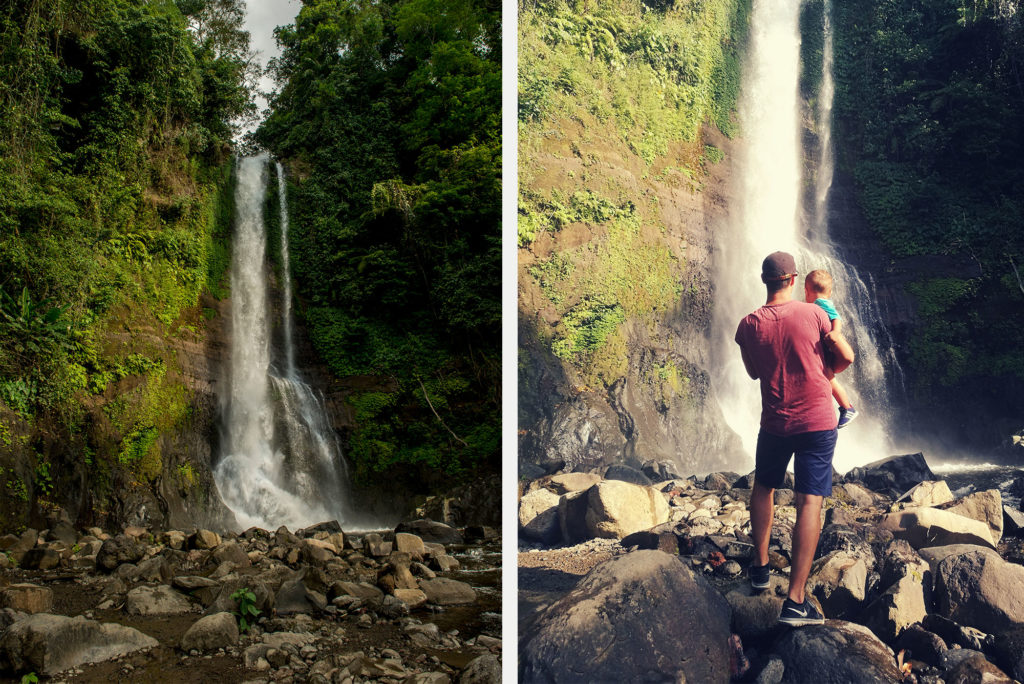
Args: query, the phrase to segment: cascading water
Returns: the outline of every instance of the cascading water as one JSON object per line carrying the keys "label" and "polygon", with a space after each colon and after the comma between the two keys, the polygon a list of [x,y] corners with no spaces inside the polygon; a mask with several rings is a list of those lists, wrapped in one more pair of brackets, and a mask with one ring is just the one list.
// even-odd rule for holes
{"label": "cascading water", "polygon": [[[817,268],[828,270],[836,281],[832,297],[843,318],[844,331],[857,353],[856,364],[839,378],[861,416],[841,432],[833,465],[841,471],[890,455],[891,446],[886,434],[888,371],[898,368],[873,295],[854,269],[839,260],[827,235],[827,199],[832,180],[831,113],[833,92],[832,71],[832,38],[829,16],[825,29],[825,50],[818,116],[821,153],[815,185],[813,225],[802,230],[801,190],[803,186],[799,80],[800,58],[800,0],[755,0],[752,11],[750,51],[739,108],[745,147],[739,155],[740,197],[735,217],[722,233],[718,255],[715,324],[719,337],[718,394],[728,425],[741,436],[745,450],[753,456],[760,415],[760,396],[755,382],[747,376],[733,338],[739,319],[764,303],[765,289],[758,276],[762,259],[776,249],[794,253],[801,275]],[[803,300],[802,277],[794,295]]]}
{"label": "cascading water", "polygon": [[227,414],[227,450],[213,472],[220,494],[242,527],[255,526],[272,529],[284,524],[292,529],[332,519],[351,526],[355,522],[347,504],[348,481],[345,463],[336,437],[327,420],[322,399],[300,379],[295,367],[289,267],[287,207],[282,169],[277,166],[281,201],[283,297],[283,373],[273,372],[265,259],[266,239],[263,208],[268,172],[267,155],[240,160],[236,196],[236,227],[231,274],[232,310],[231,388]]}

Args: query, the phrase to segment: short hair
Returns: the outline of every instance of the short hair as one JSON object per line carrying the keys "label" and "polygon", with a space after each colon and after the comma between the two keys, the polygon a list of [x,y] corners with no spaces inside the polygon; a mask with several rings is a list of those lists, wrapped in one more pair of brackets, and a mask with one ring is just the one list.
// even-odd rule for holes
{"label": "short hair", "polygon": [[808,273],[805,278],[805,284],[811,288],[814,292],[828,296],[831,294],[833,283],[833,278],[826,270],[817,269]]}

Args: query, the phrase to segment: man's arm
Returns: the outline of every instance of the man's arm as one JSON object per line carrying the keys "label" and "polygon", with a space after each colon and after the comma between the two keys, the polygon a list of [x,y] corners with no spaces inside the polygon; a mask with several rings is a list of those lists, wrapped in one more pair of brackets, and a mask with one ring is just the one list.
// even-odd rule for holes
{"label": "man's arm", "polygon": [[757,380],[758,378],[757,372],[746,350],[743,346],[740,346],[741,355],[747,373],[752,379]]}
{"label": "man's arm", "polygon": [[832,369],[835,374],[839,374],[853,363],[855,359],[854,351],[844,336],[837,331],[833,330],[825,335],[824,339],[831,353],[832,363]]}

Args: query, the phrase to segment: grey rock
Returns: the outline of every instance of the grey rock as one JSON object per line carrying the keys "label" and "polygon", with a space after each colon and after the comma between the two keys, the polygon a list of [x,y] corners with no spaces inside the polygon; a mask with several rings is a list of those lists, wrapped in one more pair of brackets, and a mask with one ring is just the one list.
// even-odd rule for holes
{"label": "grey rock", "polygon": [[20,583],[9,586],[0,593],[0,607],[28,614],[47,613],[52,610],[53,602],[53,592],[51,588],[28,583]]}
{"label": "grey rock", "polygon": [[982,522],[988,526],[993,543],[998,543],[1002,537],[1003,529],[1003,523],[1002,502],[999,490],[991,489],[969,494],[960,499],[943,504],[937,508]]}
{"label": "grey rock", "polygon": [[998,557],[998,553],[988,547],[971,544],[950,544],[950,545],[927,547],[919,550],[919,554],[922,560],[926,562],[930,570],[934,573],[941,561],[948,557],[963,555],[969,553],[977,552]]}
{"label": "grey rock", "polygon": [[943,679],[949,684],[972,684],[976,682],[988,684],[1015,684],[1014,679],[987,660],[981,653],[972,657],[963,659],[955,666],[951,668],[944,674]]}
{"label": "grey rock", "polygon": [[125,600],[124,611],[130,615],[155,615],[188,613],[192,610],[192,603],[183,595],[167,586],[140,586],[128,592]]}
{"label": "grey rock", "polygon": [[425,542],[435,542],[445,544],[459,544],[463,542],[462,535],[455,529],[448,525],[427,519],[421,519],[408,522],[402,522],[396,527],[395,532],[406,532],[417,535]]}
{"label": "grey rock", "polygon": [[927,614],[923,577],[919,575],[907,574],[900,579],[866,607],[859,617],[859,621],[871,630],[874,634],[887,643],[893,643],[909,626],[920,622]]}
{"label": "grey rock", "polygon": [[1008,536],[1020,537],[1024,537],[1024,512],[1014,509],[1007,505],[1003,505],[1003,524],[1004,534]]}
{"label": "grey rock", "polygon": [[896,538],[905,539],[916,549],[932,546],[955,544],[976,544],[995,548],[991,533],[987,524],[952,512],[933,508],[913,508],[886,515],[879,524],[879,528],[891,531]]}
{"label": "grey rock", "polygon": [[49,675],[88,663],[102,662],[159,645],[156,640],[132,628],[114,624],[101,624],[80,616],[74,618],[43,613],[33,615],[12,624],[0,637],[0,657],[12,670],[20,672],[33,671],[39,674]]}
{"label": "grey rock", "polygon": [[115,570],[120,565],[126,563],[136,563],[145,556],[145,546],[137,541],[129,538],[124,535],[118,535],[103,542],[96,560],[98,569],[108,572]]}
{"label": "grey rock", "polygon": [[180,646],[186,653],[192,650],[204,652],[212,651],[221,648],[227,648],[238,645],[239,639],[239,633],[238,624],[234,615],[228,612],[220,612],[200,618],[183,635]]}
{"label": "grey rock", "polygon": [[586,521],[586,513],[588,505],[588,490],[571,492],[561,496],[559,500],[558,511],[558,518],[562,541],[569,544],[577,543],[589,539]]}
{"label": "grey rock", "polygon": [[981,552],[973,552],[965,554],[947,557],[938,564],[935,580],[935,588],[941,614],[959,623],[990,631],[1003,631],[1024,625],[1024,567],[1009,563],[994,555]]}
{"label": "grey rock", "polygon": [[225,562],[231,562],[236,568],[245,568],[250,566],[251,562],[247,554],[238,542],[232,540],[224,542],[219,545],[212,551],[211,556],[212,560],[219,565]]}
{"label": "grey rock", "polygon": [[872,491],[886,494],[892,497],[897,497],[919,483],[925,481],[933,481],[937,479],[929,467],[922,453],[917,453],[891,457],[874,462],[862,467],[854,468],[845,475],[845,482],[860,482]]}
{"label": "grey rock", "polygon": [[20,565],[23,569],[30,570],[46,570],[59,567],[61,560],[61,556],[59,552],[51,548],[43,547],[37,547],[27,551],[21,560]]}
{"label": "grey rock", "polygon": [[787,683],[846,684],[850,682],[902,682],[903,678],[897,668],[894,653],[865,627],[853,623],[830,620],[823,625],[813,625],[791,630],[778,640],[773,649],[773,655],[782,660],[784,667],[782,682]]}
{"label": "grey rock", "polygon": [[460,675],[458,679],[458,684],[500,684],[501,680],[501,666],[500,662],[496,656],[491,654],[486,654],[473,659],[466,667]]}
{"label": "grey rock", "polygon": [[558,516],[559,495],[544,488],[540,488],[526,494],[520,499],[518,516],[520,533],[523,537],[547,543],[554,542],[560,534]]}
{"label": "grey rock", "polygon": [[667,461],[662,461],[648,460],[641,466],[641,471],[650,481],[655,483],[678,479],[682,479],[683,476],[679,473],[675,465]]}
{"label": "grey rock", "polygon": [[1020,681],[1024,681],[1024,628],[1018,628],[995,635],[993,641],[990,654],[994,662],[1008,674]]}
{"label": "grey rock", "polygon": [[652,677],[660,681],[728,682],[730,607],[702,576],[694,574],[680,559],[656,550],[632,552],[597,565],[574,589],[542,612],[520,644],[520,680],[525,681],[589,682],[603,680],[612,672],[618,681],[634,681]]}
{"label": "grey rock", "polygon": [[577,473],[566,473],[552,476],[545,486],[558,495],[563,495],[572,492],[585,491],[602,480],[601,476],[593,473]]}
{"label": "grey rock", "polygon": [[986,633],[973,627],[961,625],[950,619],[936,613],[929,613],[922,621],[922,627],[940,636],[951,647],[957,646],[964,648],[982,651],[987,637]]}
{"label": "grey rock", "polygon": [[669,508],[664,496],[655,489],[620,481],[607,480],[594,486],[587,491],[586,527],[589,537],[620,539],[634,532],[645,530],[668,521],[669,515]]}
{"label": "grey rock", "polygon": [[806,591],[814,596],[820,601],[825,617],[844,617],[858,612],[866,596],[868,569],[863,557],[842,551],[835,551],[813,563]]}
{"label": "grey rock", "polygon": [[942,655],[948,648],[944,640],[938,635],[925,629],[920,625],[910,625],[901,635],[894,645],[895,650],[906,650],[910,652],[912,658],[936,667],[940,665]]}
{"label": "grey rock", "polygon": [[428,602],[438,605],[455,605],[473,603],[476,599],[476,592],[469,584],[448,578],[431,579],[419,580],[419,588],[427,597]]}
{"label": "grey rock", "polygon": [[624,464],[612,464],[604,471],[604,480],[613,480],[626,482],[642,486],[650,486],[653,484],[651,480],[639,470]]}

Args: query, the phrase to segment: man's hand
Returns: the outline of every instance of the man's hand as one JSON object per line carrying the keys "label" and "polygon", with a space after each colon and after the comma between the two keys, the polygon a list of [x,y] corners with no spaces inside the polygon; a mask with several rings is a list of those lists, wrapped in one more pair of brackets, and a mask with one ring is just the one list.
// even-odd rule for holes
{"label": "man's hand", "polygon": [[839,331],[834,330],[824,335],[824,341],[831,353],[833,372],[837,374],[849,367],[855,360],[854,352],[851,346],[845,338]]}

